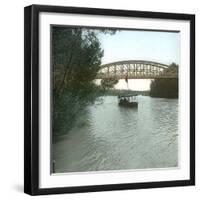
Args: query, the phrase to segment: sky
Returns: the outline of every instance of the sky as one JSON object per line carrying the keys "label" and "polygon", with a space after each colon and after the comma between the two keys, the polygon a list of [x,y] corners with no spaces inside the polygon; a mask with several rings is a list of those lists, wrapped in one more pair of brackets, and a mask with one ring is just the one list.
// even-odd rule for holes
{"label": "sky", "polygon": [[[100,34],[99,37],[101,44],[102,49],[104,49],[104,55],[102,59],[102,64],[105,64],[117,61],[130,60],[141,60],[154,61],[159,62],[165,64],[170,64],[174,62],[179,65],[180,59],[180,51],[179,53],[180,47],[180,34],[176,32],[166,32],[150,31],[128,30],[119,30],[114,35],[104,34]],[[127,88],[134,90],[149,90],[151,80],[146,80],[129,80],[129,85],[127,86],[126,82],[121,80],[116,86],[117,89],[128,89]]]}

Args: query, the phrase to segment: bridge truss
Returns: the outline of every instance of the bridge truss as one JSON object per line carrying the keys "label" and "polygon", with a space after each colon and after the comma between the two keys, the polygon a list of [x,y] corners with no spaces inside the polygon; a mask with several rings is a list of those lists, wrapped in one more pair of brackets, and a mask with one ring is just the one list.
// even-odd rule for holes
{"label": "bridge truss", "polygon": [[100,66],[100,69],[97,75],[97,79],[104,79],[109,78],[124,79],[126,78],[131,79],[146,79],[167,78],[177,78],[178,76],[178,71],[176,70],[170,70],[168,65],[150,61],[138,60],[126,60],[128,61],[123,61],[115,62],[103,65]]}

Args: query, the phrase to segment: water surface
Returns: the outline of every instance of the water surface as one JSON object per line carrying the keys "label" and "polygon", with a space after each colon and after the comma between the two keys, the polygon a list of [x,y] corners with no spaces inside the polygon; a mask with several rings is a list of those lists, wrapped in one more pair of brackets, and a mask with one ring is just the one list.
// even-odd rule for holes
{"label": "water surface", "polygon": [[138,96],[139,104],[138,109],[132,108],[127,108],[119,107],[117,103],[117,97],[113,96],[105,96],[96,100],[95,104],[88,106],[83,113],[80,113],[75,125],[71,130],[56,143],[53,146],[53,155],[55,162],[55,173],[68,172],[81,172],[94,171],[117,170],[136,169],[159,168],[177,167],[178,163],[178,100],[174,99],[154,98],[142,96]]}

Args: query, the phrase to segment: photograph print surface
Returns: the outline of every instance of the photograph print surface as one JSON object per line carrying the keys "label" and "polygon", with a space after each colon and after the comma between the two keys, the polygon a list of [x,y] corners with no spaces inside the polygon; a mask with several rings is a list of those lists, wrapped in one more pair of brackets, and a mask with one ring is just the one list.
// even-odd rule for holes
{"label": "photograph print surface", "polygon": [[51,25],[51,139],[51,173],[100,172],[119,170],[147,170],[174,168],[179,166],[179,129],[178,125],[179,105],[179,85],[178,72],[180,65],[180,35],[178,31],[127,29],[63,26]]}

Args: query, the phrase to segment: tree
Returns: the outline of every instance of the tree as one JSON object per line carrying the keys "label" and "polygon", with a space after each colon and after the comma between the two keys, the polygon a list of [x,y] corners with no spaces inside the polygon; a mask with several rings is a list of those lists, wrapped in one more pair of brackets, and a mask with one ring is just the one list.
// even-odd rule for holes
{"label": "tree", "polygon": [[[172,98],[178,98],[178,78],[171,78],[167,79],[163,78],[158,78],[160,79],[156,79],[151,82],[150,91],[150,96],[155,97]],[[174,63],[173,63],[169,66],[170,67],[163,72],[165,73],[178,73],[178,65],[177,65]]]}
{"label": "tree", "polygon": [[105,89],[109,89],[114,87],[114,85],[118,83],[118,79],[114,78],[104,78],[106,79],[102,79],[101,82],[101,86]]}
{"label": "tree", "polygon": [[88,102],[92,102],[94,99],[94,91],[97,91],[97,88],[93,81],[95,78],[101,64],[101,59],[103,55],[103,52],[98,36],[99,33],[108,34],[106,33],[113,34],[116,31],[100,30],[83,28],[57,27],[52,27],[52,57],[53,91],[53,131],[56,135],[60,135],[62,131],[67,133],[67,131],[75,120],[76,116],[85,106]]}
{"label": "tree", "polygon": [[77,28],[71,28],[53,27],[52,39],[53,73],[54,82],[53,83],[54,92],[57,94],[62,95],[63,89],[77,87],[75,88],[79,87],[87,82],[91,82],[95,77],[101,63],[101,59],[103,55],[103,51],[101,48],[100,43],[94,31],[85,29]]}

